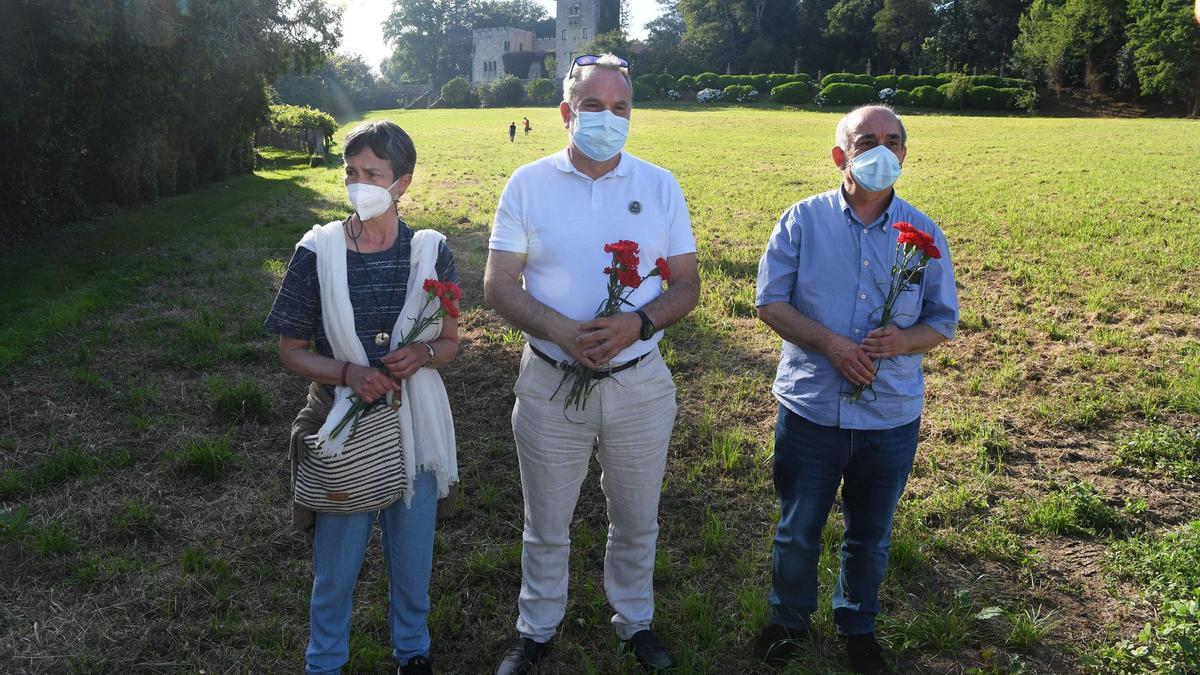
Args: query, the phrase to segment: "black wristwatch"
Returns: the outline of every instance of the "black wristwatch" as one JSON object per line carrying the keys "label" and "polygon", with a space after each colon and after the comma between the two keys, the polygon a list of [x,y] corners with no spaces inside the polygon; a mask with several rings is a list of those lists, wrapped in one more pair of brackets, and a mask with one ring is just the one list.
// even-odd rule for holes
{"label": "black wristwatch", "polygon": [[641,340],[649,340],[653,337],[657,330],[653,323],[643,310],[639,309],[635,311],[639,316],[641,320],[641,326],[639,336]]}

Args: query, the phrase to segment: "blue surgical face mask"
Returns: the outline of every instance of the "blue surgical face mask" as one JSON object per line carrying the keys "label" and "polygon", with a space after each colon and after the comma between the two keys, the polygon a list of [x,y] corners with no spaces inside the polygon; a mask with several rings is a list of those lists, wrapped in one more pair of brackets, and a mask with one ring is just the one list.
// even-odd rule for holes
{"label": "blue surgical face mask", "polygon": [[591,159],[602,162],[613,158],[622,150],[627,137],[630,121],[626,118],[620,117],[607,110],[597,112],[577,112],[575,125],[571,131],[571,141],[573,145]]}
{"label": "blue surgical face mask", "polygon": [[859,186],[868,191],[877,192],[886,190],[892,186],[900,176],[902,171],[899,160],[895,153],[885,146],[879,145],[859,155],[850,161],[850,169],[853,179]]}

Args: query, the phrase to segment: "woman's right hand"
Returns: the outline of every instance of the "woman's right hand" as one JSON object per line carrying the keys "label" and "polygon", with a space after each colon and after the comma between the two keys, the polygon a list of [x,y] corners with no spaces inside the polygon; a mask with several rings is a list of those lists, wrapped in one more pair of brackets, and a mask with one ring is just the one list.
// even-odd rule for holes
{"label": "woman's right hand", "polygon": [[347,382],[359,399],[366,402],[373,402],[390,391],[397,391],[401,389],[401,384],[376,368],[356,365],[351,365],[347,372]]}

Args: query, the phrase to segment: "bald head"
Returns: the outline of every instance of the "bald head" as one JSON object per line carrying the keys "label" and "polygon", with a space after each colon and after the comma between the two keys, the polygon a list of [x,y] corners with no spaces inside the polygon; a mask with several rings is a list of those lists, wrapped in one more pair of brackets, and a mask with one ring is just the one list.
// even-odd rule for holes
{"label": "bald head", "polygon": [[[901,148],[906,147],[907,136],[905,128],[899,116],[890,107],[879,105],[870,105],[857,108],[846,114],[840,121],[836,128],[835,139],[836,145],[849,154],[857,136],[865,129],[890,131],[899,134]],[[884,139],[880,138],[877,142],[882,143]]]}

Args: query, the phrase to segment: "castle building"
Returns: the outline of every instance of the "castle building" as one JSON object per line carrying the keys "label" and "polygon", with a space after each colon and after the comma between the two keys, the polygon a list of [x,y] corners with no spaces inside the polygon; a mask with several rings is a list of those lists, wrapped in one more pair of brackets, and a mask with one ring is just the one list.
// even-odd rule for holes
{"label": "castle building", "polygon": [[[522,80],[542,77],[565,78],[573,60],[597,35],[618,28],[620,19],[620,0],[557,0],[554,36],[538,38],[533,32],[513,27],[504,27],[477,29],[473,31],[472,81],[476,83],[491,81],[509,73]],[[545,57],[549,55],[555,56],[556,73],[544,73]]]}

